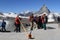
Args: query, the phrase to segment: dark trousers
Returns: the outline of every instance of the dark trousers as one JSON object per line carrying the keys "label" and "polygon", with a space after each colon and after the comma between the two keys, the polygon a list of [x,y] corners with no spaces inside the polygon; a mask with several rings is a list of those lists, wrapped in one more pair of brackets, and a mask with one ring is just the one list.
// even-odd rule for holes
{"label": "dark trousers", "polygon": [[6,31],[5,27],[2,27],[2,31]]}
{"label": "dark trousers", "polygon": [[38,29],[43,28],[42,25],[43,24],[39,22],[38,21],[37,26]]}
{"label": "dark trousers", "polygon": [[37,23],[37,28],[40,29],[40,27],[41,27],[39,23]]}
{"label": "dark trousers", "polygon": [[16,32],[20,32],[21,31],[20,28],[20,24],[16,24],[16,29],[15,30]]}
{"label": "dark trousers", "polygon": [[46,29],[46,23],[43,23],[43,27],[45,31]]}

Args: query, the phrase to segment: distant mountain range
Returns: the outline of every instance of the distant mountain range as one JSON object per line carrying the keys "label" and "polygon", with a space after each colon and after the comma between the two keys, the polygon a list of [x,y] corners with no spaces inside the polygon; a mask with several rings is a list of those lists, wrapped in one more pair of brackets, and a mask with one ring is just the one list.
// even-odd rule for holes
{"label": "distant mountain range", "polygon": [[29,16],[32,14],[34,14],[34,16],[39,16],[44,13],[47,14],[48,18],[48,22],[52,22],[56,21],[58,16],[60,16],[60,14],[58,13],[50,12],[50,10],[45,6],[47,5],[43,5],[41,8],[41,9],[36,12],[27,11],[20,13],[16,14],[18,13],[8,12],[10,13],[4,13],[0,12],[0,19],[4,18],[9,19],[14,19],[17,15],[21,15],[19,17],[23,18],[24,19],[29,19]]}
{"label": "distant mountain range", "polygon": [[13,16],[17,15],[24,16],[30,16],[31,14],[38,15],[42,14],[42,13],[46,12],[46,14],[52,13],[50,11],[45,4],[40,8],[40,10],[36,12],[34,12],[34,13],[30,11],[26,11],[18,14],[16,13],[11,12],[7,13],[4,13],[0,12],[0,15],[9,15]]}

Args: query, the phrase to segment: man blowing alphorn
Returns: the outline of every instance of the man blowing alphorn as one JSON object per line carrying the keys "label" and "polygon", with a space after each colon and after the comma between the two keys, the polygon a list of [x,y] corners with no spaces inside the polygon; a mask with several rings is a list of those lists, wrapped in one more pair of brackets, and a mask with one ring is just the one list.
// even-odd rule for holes
{"label": "man blowing alphorn", "polygon": [[33,24],[34,18],[33,14],[31,15],[30,15],[29,19],[31,26],[31,30],[33,30],[33,26],[34,22]]}

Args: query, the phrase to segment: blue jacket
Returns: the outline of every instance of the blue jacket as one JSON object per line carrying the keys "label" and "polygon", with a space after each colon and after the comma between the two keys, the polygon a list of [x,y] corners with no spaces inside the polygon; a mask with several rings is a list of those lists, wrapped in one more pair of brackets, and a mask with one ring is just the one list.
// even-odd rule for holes
{"label": "blue jacket", "polygon": [[6,26],[6,22],[2,22],[2,27],[5,27]]}

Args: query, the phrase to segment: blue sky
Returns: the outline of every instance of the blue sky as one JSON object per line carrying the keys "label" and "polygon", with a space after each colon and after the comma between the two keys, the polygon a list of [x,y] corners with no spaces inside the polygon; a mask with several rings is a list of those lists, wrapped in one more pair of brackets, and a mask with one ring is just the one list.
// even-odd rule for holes
{"label": "blue sky", "polygon": [[51,10],[49,11],[56,12],[60,12],[60,0],[0,0],[0,12],[13,12],[17,13],[22,12],[27,10],[32,11],[37,11],[41,8],[43,4],[47,4],[45,5]]}

